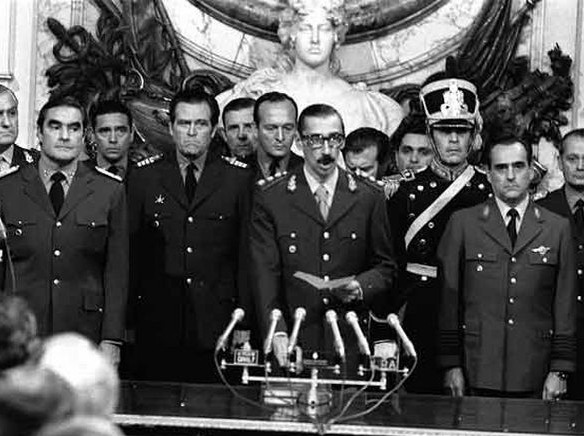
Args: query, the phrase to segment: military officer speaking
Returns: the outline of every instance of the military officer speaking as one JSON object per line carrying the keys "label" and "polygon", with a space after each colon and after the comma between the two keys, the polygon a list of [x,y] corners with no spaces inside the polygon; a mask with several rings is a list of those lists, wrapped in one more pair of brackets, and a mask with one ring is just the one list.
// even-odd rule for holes
{"label": "military officer speaking", "polygon": [[501,138],[494,143],[487,155],[489,177],[495,197],[480,205],[456,212],[450,220],[438,249],[438,257],[443,280],[440,313],[440,365],[447,369],[444,382],[452,395],[461,396],[467,392],[471,395],[556,398],[566,393],[566,373],[574,371],[576,352],[576,299],[577,291],[574,249],[568,220],[534,204],[529,198],[528,189],[533,176],[531,147],[513,136]]}
{"label": "military officer speaking", "polygon": [[15,281],[10,280],[9,262],[2,263],[5,279],[1,285],[5,292],[13,290],[27,300],[36,315],[41,335],[69,331],[78,332],[97,342],[116,364],[119,360],[119,349],[124,337],[124,320],[127,297],[128,263],[128,242],[126,200],[125,191],[120,179],[100,169],[93,168],[78,160],[82,150],[86,124],[85,111],[79,102],[70,97],[53,98],[41,108],[37,123],[41,152],[38,164],[10,168],[0,179],[0,215],[6,226],[7,243],[14,267]]}
{"label": "military officer speaking", "polygon": [[[250,232],[251,236],[252,283],[260,324],[265,338],[270,321],[270,312],[275,308],[281,309],[283,316],[277,327],[274,351],[281,364],[286,361],[287,332],[291,329],[294,312],[301,306],[307,311],[299,341],[303,348],[314,351],[332,351],[331,329],[326,326],[325,313],[330,308],[338,309],[339,319],[344,319],[343,312],[349,308],[380,309],[378,314],[386,316],[382,305],[389,297],[393,284],[396,266],[393,258],[384,200],[381,189],[361,180],[339,168],[336,161],[344,142],[344,125],[339,113],[328,105],[319,104],[307,107],[299,117],[299,133],[305,159],[304,165],[285,173],[259,181],[254,197]],[[293,276],[298,271],[308,273],[327,281],[347,277],[354,277],[347,284],[322,292]],[[354,334],[341,322],[343,337],[355,345]],[[356,351],[357,345],[347,347],[347,351]]]}
{"label": "military officer speaking", "polygon": [[435,154],[430,166],[414,174],[411,180],[403,182],[395,194],[388,200],[388,210],[397,258],[401,260],[398,290],[398,300],[394,302],[396,310],[405,304],[404,327],[420,353],[418,367],[405,385],[410,392],[439,394],[442,390],[441,381],[442,375],[436,360],[436,337],[439,289],[437,285],[437,272],[436,250],[448,219],[455,210],[475,205],[485,200],[490,192],[490,186],[484,174],[468,163],[467,158],[479,134],[479,105],[475,86],[467,81],[459,79],[444,79],[429,83],[422,88],[420,94],[421,102],[426,114],[427,134]]}
{"label": "military officer speaking", "polygon": [[213,97],[201,91],[181,91],[171,100],[169,130],[177,148],[162,159],[136,169],[130,175],[128,191],[131,240],[131,286],[136,338],[136,360],[135,377],[143,379],[208,382],[217,380],[213,358],[215,342],[230,319],[231,314],[238,304],[246,282],[244,269],[239,257],[246,223],[251,172],[245,165],[231,158],[221,157],[219,151],[209,147],[219,118],[219,108]]}

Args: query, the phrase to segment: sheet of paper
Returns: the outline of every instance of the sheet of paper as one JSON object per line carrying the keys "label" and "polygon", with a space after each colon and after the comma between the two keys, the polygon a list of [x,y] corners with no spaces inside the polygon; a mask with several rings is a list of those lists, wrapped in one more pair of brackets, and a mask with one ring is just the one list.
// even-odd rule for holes
{"label": "sheet of paper", "polygon": [[349,276],[327,281],[319,277],[305,272],[298,271],[294,273],[294,277],[295,277],[308,283],[314,287],[319,290],[330,289],[335,289],[343,287],[350,283],[354,278],[356,276]]}

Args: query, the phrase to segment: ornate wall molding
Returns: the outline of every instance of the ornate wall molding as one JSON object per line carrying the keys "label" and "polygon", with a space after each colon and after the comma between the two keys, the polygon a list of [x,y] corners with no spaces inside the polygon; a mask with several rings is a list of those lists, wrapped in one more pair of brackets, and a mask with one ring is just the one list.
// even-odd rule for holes
{"label": "ornate wall molding", "polygon": [[0,80],[12,80],[14,76],[14,63],[16,32],[16,0],[0,0],[0,10],[4,12],[0,16]]}

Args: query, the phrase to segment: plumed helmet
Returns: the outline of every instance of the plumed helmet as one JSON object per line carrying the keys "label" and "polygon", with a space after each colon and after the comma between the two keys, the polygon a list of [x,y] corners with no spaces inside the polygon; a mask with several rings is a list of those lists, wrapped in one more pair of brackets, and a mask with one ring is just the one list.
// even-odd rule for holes
{"label": "plumed helmet", "polygon": [[426,120],[428,127],[441,127],[478,128],[477,124],[479,119],[479,103],[475,86],[471,83],[465,80],[453,78],[448,78],[429,83],[422,88],[420,92],[420,100],[426,116]]}

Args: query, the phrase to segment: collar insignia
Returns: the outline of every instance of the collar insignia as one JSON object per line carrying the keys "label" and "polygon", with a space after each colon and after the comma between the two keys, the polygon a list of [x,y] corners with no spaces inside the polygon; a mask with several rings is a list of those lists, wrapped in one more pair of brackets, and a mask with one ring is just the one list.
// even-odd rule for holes
{"label": "collar insignia", "polygon": [[288,181],[287,190],[292,193],[293,192],[295,191],[297,186],[296,183],[296,175],[292,175],[289,179]]}
{"label": "collar insignia", "polygon": [[33,156],[32,158],[31,154],[27,151],[24,152],[25,157],[25,161],[28,163],[33,163],[34,161]]}
{"label": "collar insignia", "polygon": [[165,197],[162,195],[158,195],[155,200],[155,204],[164,204],[165,200]]}
{"label": "collar insignia", "polygon": [[355,192],[357,188],[357,185],[355,180],[352,174],[348,173],[347,175],[348,181],[348,188],[350,192]]}

